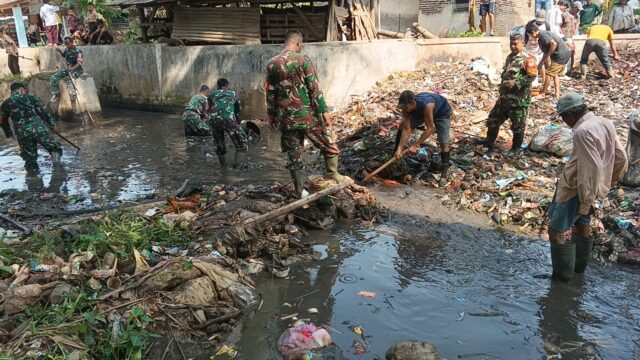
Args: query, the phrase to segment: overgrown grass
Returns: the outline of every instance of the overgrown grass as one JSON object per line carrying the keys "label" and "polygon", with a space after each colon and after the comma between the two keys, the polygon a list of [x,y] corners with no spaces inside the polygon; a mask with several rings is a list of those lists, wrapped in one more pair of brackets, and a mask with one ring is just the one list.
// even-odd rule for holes
{"label": "overgrown grass", "polygon": [[31,323],[20,339],[25,342],[29,342],[37,338],[45,338],[52,345],[46,355],[45,359],[65,359],[69,357],[71,350],[76,350],[86,354],[91,358],[108,359],[142,359],[142,353],[149,345],[149,339],[160,336],[147,330],[153,319],[139,306],[133,307],[128,313],[126,317],[108,317],[97,311],[92,302],[93,295],[83,292],[74,300],[67,298],[61,304],[48,306],[39,305],[29,308],[25,313],[25,319],[30,319]]}
{"label": "overgrown grass", "polygon": [[15,75],[11,74],[0,74],[0,83],[10,83],[19,82],[23,83],[27,80],[20,74]]}
{"label": "overgrown grass", "polygon": [[151,245],[172,246],[186,246],[193,235],[189,231],[168,225],[156,219],[151,219],[140,217],[135,214],[126,212],[117,212],[108,214],[98,220],[88,220],[77,224],[74,234],[57,229],[38,232],[25,240],[23,245],[17,248],[0,247],[0,258],[6,263],[16,263],[28,261],[39,261],[48,255],[55,254],[65,259],[71,254],[84,251],[92,251],[96,256],[100,257],[109,252],[116,254],[119,259],[126,259],[132,256],[134,247],[140,251],[150,249]]}

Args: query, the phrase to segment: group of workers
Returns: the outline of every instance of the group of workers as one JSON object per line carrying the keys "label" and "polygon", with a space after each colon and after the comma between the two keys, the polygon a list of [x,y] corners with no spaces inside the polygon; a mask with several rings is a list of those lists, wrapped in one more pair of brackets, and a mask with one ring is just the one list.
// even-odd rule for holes
{"label": "group of workers", "polygon": [[[593,244],[589,223],[595,201],[604,198],[609,189],[626,171],[628,161],[612,122],[589,111],[581,94],[568,93],[557,100],[557,113],[574,132],[574,147],[569,161],[560,177],[555,196],[549,210],[549,227],[554,278],[568,280],[576,273],[584,272]],[[297,196],[304,196],[302,153],[306,139],[321,152],[324,159],[327,178],[343,181],[338,171],[339,149],[330,128],[332,121],[312,60],[302,53],[303,36],[299,31],[291,30],[287,32],[283,51],[268,61],[266,68],[266,101],[270,127],[281,131],[281,150],[287,154],[287,163]],[[221,165],[226,166],[225,135],[229,135],[236,150],[234,168],[245,168],[248,148],[248,137],[240,124],[241,104],[236,92],[230,89],[229,81],[221,77],[213,91],[205,84],[191,99],[182,114],[186,136],[213,136]],[[514,32],[510,38],[510,53],[505,61],[498,99],[488,118],[486,138],[478,141],[490,151],[494,149],[500,126],[509,118],[513,134],[511,153],[521,152],[526,128],[526,115],[531,102],[531,85],[538,72],[537,60],[525,52],[525,36]],[[449,138],[452,108],[445,97],[436,93],[404,91],[399,95],[398,108],[403,116],[396,137],[394,156],[399,159],[407,153],[416,153],[427,139],[436,133],[439,144],[442,167],[439,182],[442,187],[447,184],[449,167]],[[23,84],[15,83],[11,85],[12,96],[1,105],[2,127],[8,137],[13,135],[6,119],[11,119],[27,169],[37,169],[37,143],[49,151],[56,161],[63,150],[52,134],[55,130],[54,118],[37,98],[31,95]],[[527,28],[528,36],[537,40],[546,53],[544,59],[548,73],[557,74],[566,58],[555,52],[562,48],[562,41],[530,24]],[[63,77],[82,73],[82,52],[67,38],[64,54],[69,69],[58,72],[52,81],[52,92],[57,95],[57,81]],[[412,130],[424,126],[424,131],[417,141],[407,148]],[[576,229],[569,240],[563,234],[575,225]]]}

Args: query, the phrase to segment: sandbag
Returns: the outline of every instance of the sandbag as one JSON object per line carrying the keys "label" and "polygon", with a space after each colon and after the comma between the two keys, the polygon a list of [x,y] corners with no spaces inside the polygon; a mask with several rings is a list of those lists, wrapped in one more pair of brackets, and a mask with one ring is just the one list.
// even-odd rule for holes
{"label": "sandbag", "polygon": [[561,157],[569,156],[571,154],[573,147],[573,132],[571,129],[554,125],[546,125],[538,130],[534,136],[529,146],[532,151],[540,151],[554,154]]}
{"label": "sandbag", "polygon": [[633,186],[640,186],[640,110],[635,110],[628,116],[629,122],[629,131],[626,149],[629,162],[629,167],[621,182],[626,185]]}
{"label": "sandbag", "polygon": [[285,360],[301,360],[308,356],[309,351],[327,346],[331,344],[332,340],[328,332],[324,329],[316,327],[313,323],[309,323],[289,328],[282,333],[277,343],[277,348]]}

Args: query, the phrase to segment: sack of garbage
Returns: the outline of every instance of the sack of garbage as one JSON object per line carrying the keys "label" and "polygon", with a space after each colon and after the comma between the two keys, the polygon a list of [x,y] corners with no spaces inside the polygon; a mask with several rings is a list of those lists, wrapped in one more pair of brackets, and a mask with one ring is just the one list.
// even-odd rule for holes
{"label": "sack of garbage", "polygon": [[277,343],[278,350],[285,360],[301,360],[310,358],[308,354],[310,350],[318,349],[332,344],[332,340],[329,334],[325,329],[316,327],[313,323],[309,323],[289,328],[282,333]]}
{"label": "sack of garbage", "polygon": [[489,60],[483,57],[479,57],[472,60],[473,61],[469,64],[469,68],[474,72],[480,73],[486,75],[490,83],[497,86],[501,82],[500,75],[494,67],[490,64]]}
{"label": "sack of garbage", "polygon": [[627,172],[622,179],[622,183],[631,186],[640,186],[640,110],[635,110],[628,116],[629,122],[629,131],[627,144],[626,148],[629,164]]}
{"label": "sack of garbage", "polygon": [[529,146],[532,151],[539,151],[551,153],[561,157],[567,156],[571,154],[573,147],[573,131],[569,128],[552,125],[546,125],[538,130],[538,131],[534,136]]}

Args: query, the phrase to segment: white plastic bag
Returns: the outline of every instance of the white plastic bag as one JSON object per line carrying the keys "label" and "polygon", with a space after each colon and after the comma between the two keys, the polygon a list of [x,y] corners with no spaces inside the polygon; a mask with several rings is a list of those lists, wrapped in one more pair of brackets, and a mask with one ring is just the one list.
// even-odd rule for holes
{"label": "white plastic bag", "polygon": [[277,343],[277,348],[285,360],[303,360],[310,350],[321,348],[331,344],[332,340],[329,334],[325,329],[316,327],[313,323],[309,323],[289,328],[282,333]]}
{"label": "white plastic bag", "polygon": [[573,147],[573,132],[571,129],[554,125],[546,125],[538,130],[538,131],[534,136],[529,146],[530,149],[534,151],[539,151],[551,153],[561,157],[567,156],[571,154]]}

